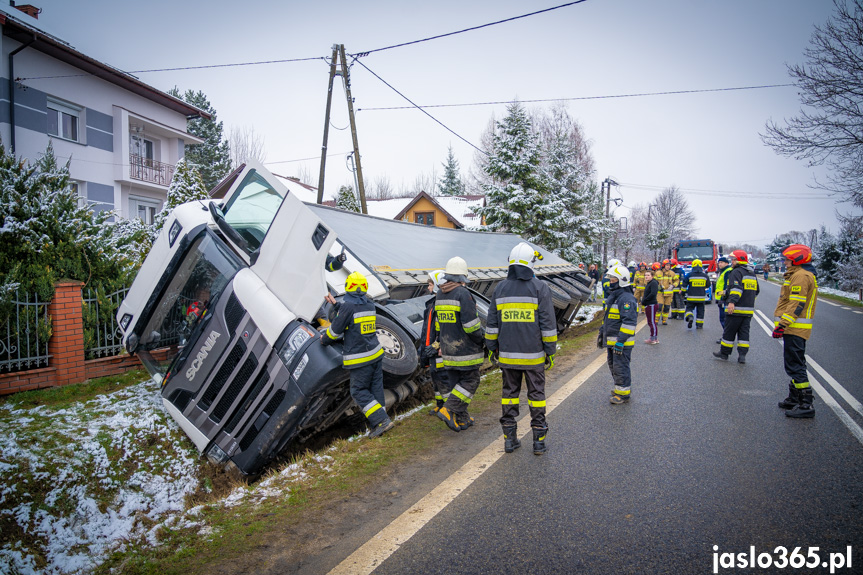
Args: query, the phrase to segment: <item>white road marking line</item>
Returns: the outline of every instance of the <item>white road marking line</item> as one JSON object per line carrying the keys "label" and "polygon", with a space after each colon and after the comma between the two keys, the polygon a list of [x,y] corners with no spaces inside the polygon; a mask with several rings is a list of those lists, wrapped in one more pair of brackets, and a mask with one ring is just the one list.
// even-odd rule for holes
{"label": "white road marking line", "polygon": [[[857,440],[863,445],[863,430],[832,396],[829,392],[825,390],[813,376],[811,372],[807,371],[811,386],[824,403],[829,406]],[[863,415],[863,407],[859,402],[807,354],[806,359],[827,382],[857,411]],[[772,330],[767,327],[761,318],[767,318],[759,309],[755,312],[762,317],[754,316],[765,332],[772,335]],[[782,339],[777,342],[784,345]]]}
{"label": "white road marking line", "polygon": [[851,311],[851,308],[844,306],[840,306],[842,310],[847,310]]}
{"label": "white road marking line", "polygon": [[834,378],[812,358],[807,353],[805,356],[808,364],[810,364],[821,377],[855,410],[858,414],[863,415],[863,404],[855,398]]}
{"label": "white road marking line", "polygon": [[757,314],[753,316],[756,320],[756,321],[768,335],[772,337],[773,328],[772,326],[773,324],[761,310],[755,310]]}
{"label": "white road marking line", "polygon": [[817,298],[818,301],[833,306],[838,307],[842,307],[841,304],[835,303],[831,301],[825,299],[819,298]]}
{"label": "white road marking line", "polygon": [[[504,455],[501,435],[459,469],[355,551],[332,570],[328,575],[368,575],[405,543]],[[603,353],[565,384],[547,400],[546,415],[552,411],[574,392],[601,367],[607,364],[607,357]],[[532,431],[528,425],[519,437],[523,438]],[[644,319],[636,330],[636,335],[647,324]],[[526,412],[518,421],[521,422],[530,417]]]}

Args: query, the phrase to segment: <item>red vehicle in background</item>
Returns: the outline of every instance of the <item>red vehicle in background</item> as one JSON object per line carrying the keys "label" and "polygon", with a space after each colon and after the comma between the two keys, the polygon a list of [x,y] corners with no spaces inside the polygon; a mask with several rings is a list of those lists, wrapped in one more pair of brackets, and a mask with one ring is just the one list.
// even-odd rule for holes
{"label": "red vehicle in background", "polygon": [[713,277],[717,271],[717,261],[721,254],[721,247],[713,241],[709,239],[680,240],[672,250],[672,257],[678,260],[681,265],[691,267],[691,262],[695,259],[700,259],[702,262],[703,269]]}

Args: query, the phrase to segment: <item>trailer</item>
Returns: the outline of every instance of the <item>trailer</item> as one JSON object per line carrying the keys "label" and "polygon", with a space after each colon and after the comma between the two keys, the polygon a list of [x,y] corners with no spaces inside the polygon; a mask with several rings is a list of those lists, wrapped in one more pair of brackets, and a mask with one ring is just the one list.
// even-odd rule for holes
{"label": "trailer", "polygon": [[[369,297],[375,301],[378,316],[376,332],[384,350],[386,407],[416,394],[418,366],[417,347],[426,295],[427,272],[442,268],[450,257],[458,255],[468,261],[470,285],[483,323],[494,286],[506,276],[508,252],[522,239],[516,235],[451,230],[383,219],[301,202],[280,181],[260,165],[252,162],[235,172],[223,199],[191,202],[177,207],[167,220],[117,313],[126,350],[137,355],[160,387],[163,404],[200,451],[210,459],[243,476],[254,476],[291,442],[305,440],[359,410],[349,395],[349,374],[342,368],[340,344],[322,347],[318,332],[329,311],[324,295],[342,298],[347,275],[357,270],[369,279]],[[535,245],[544,258],[535,274],[552,289],[559,331],[567,328],[590,293],[591,281],[578,267]],[[341,270],[325,271],[327,256],[347,256]]]}

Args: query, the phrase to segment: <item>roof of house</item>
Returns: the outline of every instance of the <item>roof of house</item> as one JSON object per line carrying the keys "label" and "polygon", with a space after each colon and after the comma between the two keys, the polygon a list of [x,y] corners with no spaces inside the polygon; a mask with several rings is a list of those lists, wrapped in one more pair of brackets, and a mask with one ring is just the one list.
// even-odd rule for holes
{"label": "roof of house", "polygon": [[13,14],[4,9],[0,9],[0,24],[3,28],[3,34],[8,37],[63,62],[157,103],[167,108],[187,116],[199,116],[210,119],[210,114],[177,98],[159,90],[116,68],[88,56],[78,51],[68,43],[27,21],[30,17],[21,14]]}

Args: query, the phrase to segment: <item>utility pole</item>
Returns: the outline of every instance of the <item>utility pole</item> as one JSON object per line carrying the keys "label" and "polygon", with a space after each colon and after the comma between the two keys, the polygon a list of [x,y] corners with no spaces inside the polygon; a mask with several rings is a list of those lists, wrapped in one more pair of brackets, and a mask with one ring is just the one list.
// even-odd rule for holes
{"label": "utility pole", "polygon": [[367,208],[358,142],[355,118],[353,107],[353,100],[351,94],[350,79],[345,54],[345,48],[342,43],[339,48],[342,72],[342,76],[345,88],[351,129],[354,153],[354,158],[356,169],[356,175],[362,213],[367,214]]}
{"label": "utility pole", "polygon": [[602,185],[606,194],[605,218],[602,235],[603,252],[602,263],[603,270],[607,268],[607,240],[605,232],[605,228],[608,224],[610,216],[611,188],[612,185],[618,185],[617,182],[608,177],[602,182]]}
{"label": "utility pole", "polygon": [[334,78],[336,73],[336,65],[338,50],[338,45],[334,44],[330,67],[326,108],[325,115],[323,138],[319,177],[317,189],[317,204],[322,204],[323,198],[328,137],[328,131],[330,120],[330,116]]}
{"label": "utility pole", "polygon": [[[355,163],[356,171],[357,191],[359,195],[362,214],[367,214],[367,208],[358,142],[357,132],[351,92],[349,72],[346,59],[345,48],[343,44],[335,44],[331,61],[328,88],[327,104],[326,108],[320,172],[319,174],[317,203],[321,204],[323,200],[327,147],[333,84],[335,75],[341,75],[344,85],[348,109],[353,145],[353,159]],[[340,60],[341,72],[337,72],[336,66]]]}

